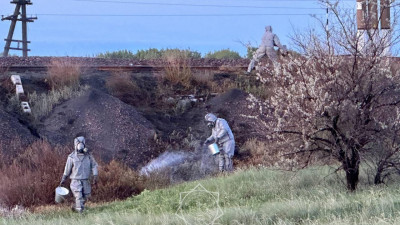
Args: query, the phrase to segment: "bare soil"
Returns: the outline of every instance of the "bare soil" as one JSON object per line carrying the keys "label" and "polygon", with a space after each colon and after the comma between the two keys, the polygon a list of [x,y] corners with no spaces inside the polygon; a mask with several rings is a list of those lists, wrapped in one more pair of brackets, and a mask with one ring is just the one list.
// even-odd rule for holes
{"label": "bare soil", "polygon": [[[112,96],[105,84],[107,80],[115,71],[106,71],[93,68],[86,68],[81,77],[80,84],[89,86],[90,90],[86,95],[66,101],[54,108],[51,114],[33,126],[18,113],[6,113],[7,99],[12,91],[4,84],[0,85],[0,97],[2,101],[0,119],[0,126],[2,133],[6,130],[14,130],[6,135],[0,135],[0,142],[7,148],[5,144],[14,137],[19,137],[27,144],[38,138],[46,139],[53,144],[64,145],[73,147],[73,138],[78,135],[84,135],[87,139],[87,145],[96,154],[106,161],[117,159],[124,162],[133,168],[137,168],[142,166],[165,151],[177,150],[195,153],[197,147],[211,134],[204,122],[204,115],[209,112],[213,112],[218,116],[226,119],[232,128],[238,145],[242,145],[249,137],[264,137],[263,126],[248,116],[257,116],[258,112],[250,108],[247,99],[249,94],[237,89],[230,90],[223,94],[203,96],[205,101],[198,100],[187,109],[179,113],[173,108],[165,108],[161,102],[167,97],[182,98],[181,93],[161,98],[157,94],[157,75],[150,71],[144,72],[132,71],[128,72],[142,92],[128,98],[123,96],[118,98]],[[46,71],[25,71],[0,73],[0,80],[8,80],[11,74],[20,74],[26,92],[31,93],[35,91],[41,93],[49,90],[49,86],[46,80]],[[222,84],[224,79],[232,79],[237,75],[237,70],[228,70],[233,66],[247,66],[248,60],[202,60],[192,61],[193,65],[206,66],[219,66],[224,70],[213,71],[215,82]],[[157,60],[140,61],[136,60],[110,60],[90,58],[68,58],[80,61],[83,65],[94,66],[114,66],[130,64],[163,65]],[[24,59],[13,57],[0,59],[0,66],[39,66],[48,65],[51,57],[31,57]]]}

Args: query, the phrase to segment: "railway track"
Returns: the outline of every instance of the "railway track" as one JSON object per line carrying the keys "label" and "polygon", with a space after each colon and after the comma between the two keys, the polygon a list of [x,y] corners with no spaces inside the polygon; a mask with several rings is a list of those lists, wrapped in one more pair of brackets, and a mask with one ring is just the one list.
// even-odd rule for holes
{"label": "railway track", "polygon": [[[133,65],[131,66],[82,66],[82,68],[87,69],[91,69],[103,71],[124,71],[139,72],[160,71],[164,69],[166,67],[162,66],[139,65]],[[248,66],[193,66],[190,68],[194,70],[206,71],[211,70],[211,71],[220,70],[224,70],[237,71],[246,70]],[[49,68],[46,66],[9,66],[11,67],[7,67],[7,70],[11,72],[23,72],[27,71],[38,72],[45,71]]]}

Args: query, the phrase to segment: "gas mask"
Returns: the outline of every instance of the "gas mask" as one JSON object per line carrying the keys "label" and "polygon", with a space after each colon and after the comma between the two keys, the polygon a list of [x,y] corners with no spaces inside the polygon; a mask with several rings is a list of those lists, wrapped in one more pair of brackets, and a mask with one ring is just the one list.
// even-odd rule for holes
{"label": "gas mask", "polygon": [[209,121],[207,121],[207,127],[211,129],[215,127],[215,122]]}
{"label": "gas mask", "polygon": [[85,138],[81,136],[74,139],[75,150],[79,153],[87,153],[88,151],[88,150],[85,146]]}
{"label": "gas mask", "polygon": [[88,150],[83,143],[80,143],[78,144],[76,149],[78,153],[87,153],[88,151]]}

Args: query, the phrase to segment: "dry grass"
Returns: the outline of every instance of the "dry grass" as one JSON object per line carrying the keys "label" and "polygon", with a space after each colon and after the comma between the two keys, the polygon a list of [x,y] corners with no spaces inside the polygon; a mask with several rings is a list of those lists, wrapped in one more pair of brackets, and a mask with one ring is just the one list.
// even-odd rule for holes
{"label": "dry grass", "polygon": [[41,117],[46,116],[51,112],[56,105],[64,101],[68,100],[72,98],[81,96],[86,93],[89,87],[87,86],[78,86],[69,87],[71,86],[64,86],[59,89],[54,89],[46,93],[38,94],[35,92],[29,95],[29,102],[31,106],[33,116],[35,120],[40,120]]}
{"label": "dry grass", "polygon": [[214,73],[211,71],[205,71],[201,72],[193,73],[193,80],[198,84],[208,86],[208,87],[211,86],[213,78],[214,78]]}
{"label": "dry grass", "polygon": [[0,75],[4,75],[8,73],[9,69],[9,67],[1,66],[0,67]]}
{"label": "dry grass", "polygon": [[[0,205],[11,207],[18,205],[25,207],[33,207],[50,204],[54,204],[54,189],[58,186],[63,173],[65,163],[68,155],[72,151],[67,147],[59,146],[55,147],[44,141],[37,141],[25,149],[22,154],[10,159],[10,157],[2,157],[0,161]],[[117,162],[113,161],[107,164],[97,160],[99,164],[99,182],[97,186],[93,187],[93,194],[91,200],[100,202],[126,198],[134,194],[139,194],[142,190],[141,182],[136,172],[125,166]]]}
{"label": "dry grass", "polygon": [[93,186],[93,192],[91,200],[96,202],[111,201],[118,199],[124,199],[136,194],[138,194],[143,191],[142,182],[138,174],[130,168],[114,160],[107,164],[101,164],[99,171],[99,178],[98,185]]}
{"label": "dry grass", "polygon": [[256,138],[251,138],[245,142],[240,149],[241,150],[241,154],[247,156],[249,163],[253,165],[267,165],[271,160],[271,155],[269,151],[268,150],[268,144],[259,140]]}
{"label": "dry grass", "polygon": [[243,72],[243,69],[242,69],[238,67],[234,67],[227,65],[223,65],[218,68],[220,72],[229,73],[239,73]]}
{"label": "dry grass", "polygon": [[136,106],[139,105],[148,104],[150,94],[146,90],[142,90],[136,83],[136,82],[132,80],[130,74],[126,72],[114,72],[106,81],[106,86],[109,92],[115,97],[128,104]]}
{"label": "dry grass", "polygon": [[171,174],[171,168],[166,168],[162,170],[157,170],[150,173],[149,174],[147,177],[143,177],[143,187],[146,189],[150,190],[154,190],[162,188],[165,188],[171,185],[170,172]]}
{"label": "dry grass", "polygon": [[26,207],[37,205],[52,203],[54,199],[54,190],[57,186],[63,171],[63,166],[65,157],[60,157],[67,152],[67,148],[54,148],[44,141],[39,141],[34,143],[26,149],[24,153],[16,157],[11,162],[7,161],[2,161],[3,167],[0,172],[0,199],[2,204],[9,207],[20,205]]}
{"label": "dry grass", "polygon": [[187,89],[191,87],[193,78],[193,74],[190,67],[190,59],[185,52],[179,51],[172,51],[162,57],[165,65],[164,72],[161,77],[165,80],[169,82],[173,85],[181,85]]}
{"label": "dry grass", "polygon": [[234,81],[233,81],[229,79],[225,79],[219,82],[213,82],[211,85],[211,91],[214,93],[224,93],[229,90],[237,87]]}
{"label": "dry grass", "polygon": [[81,73],[81,65],[72,61],[68,59],[52,59],[48,68],[48,75],[47,79],[50,85],[53,90],[62,88],[65,86],[75,86],[79,85],[79,80]]}

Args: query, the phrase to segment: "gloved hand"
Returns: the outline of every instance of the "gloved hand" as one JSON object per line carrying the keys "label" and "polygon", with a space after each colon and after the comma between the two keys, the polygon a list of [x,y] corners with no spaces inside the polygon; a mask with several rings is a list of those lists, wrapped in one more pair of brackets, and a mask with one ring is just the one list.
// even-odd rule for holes
{"label": "gloved hand", "polygon": [[218,138],[217,138],[216,137],[215,142],[219,147],[220,143],[219,144],[220,139]]}
{"label": "gloved hand", "polygon": [[67,178],[66,174],[65,176],[64,174],[63,176],[59,185],[59,186],[63,186]]}
{"label": "gloved hand", "polygon": [[203,145],[207,145],[211,143],[211,141],[207,139],[207,140],[204,141]]}
{"label": "gloved hand", "polygon": [[96,176],[93,176],[92,184],[95,185],[97,185],[98,178],[97,174]]}

